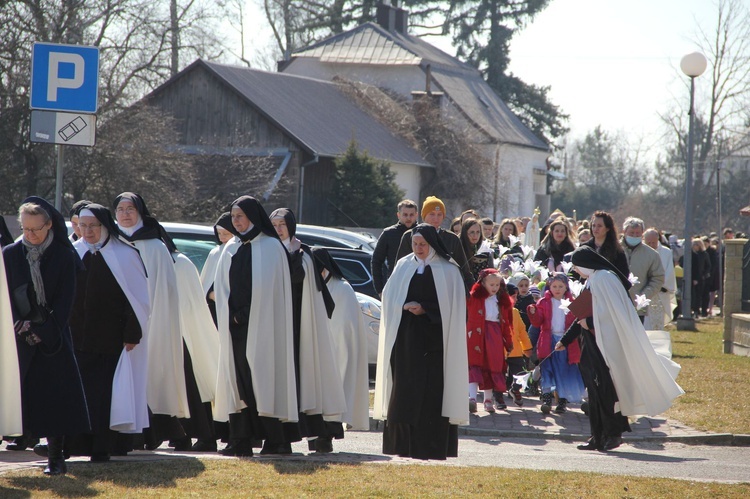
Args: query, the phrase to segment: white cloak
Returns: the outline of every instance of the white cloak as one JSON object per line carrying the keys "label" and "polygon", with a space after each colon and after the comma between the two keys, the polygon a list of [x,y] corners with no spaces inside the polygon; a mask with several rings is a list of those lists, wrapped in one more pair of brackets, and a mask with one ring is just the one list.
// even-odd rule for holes
{"label": "white cloak", "polygon": [[219,260],[225,244],[221,244],[212,249],[209,253],[200,274],[200,279],[203,290],[204,297],[208,294],[214,282]]}
{"label": "white cloak", "polygon": [[322,294],[317,290],[316,270],[310,254],[303,253],[302,262],[305,273],[303,284],[300,324],[300,351],[299,355],[300,383],[299,411],[309,415],[322,414],[327,421],[341,421],[342,414],[346,412],[347,408],[334,345],[332,340],[328,316]]}
{"label": "white cloak", "polygon": [[[294,357],[291,282],[287,253],[279,241],[261,233],[252,240],[243,244],[252,244],[252,301],[249,316],[247,350],[246,355],[251,372],[258,411],[261,416],[273,417],[286,422],[297,422],[298,418]],[[229,272],[234,255],[243,243],[237,239],[224,245],[217,269],[214,285],[220,346],[219,367],[214,408],[214,420],[227,422],[229,414],[240,412],[246,405],[240,398],[237,386],[229,323]]]}
{"label": "white cloak", "polygon": [[[444,354],[443,362],[444,374],[444,388],[441,415],[448,418],[452,425],[469,425],[469,410],[467,401],[468,371],[468,359],[465,335],[466,319],[466,293],[460,269],[454,264],[436,255],[429,264],[432,270],[439,302],[442,322]],[[390,362],[392,350],[395,343],[410,282],[420,264],[413,253],[398,261],[383,291],[383,301],[379,337],[374,406],[374,418],[386,421],[393,384]]]}
{"label": "white cloak", "polygon": [[661,259],[662,264],[665,271],[665,275],[663,287],[667,292],[657,292],[652,301],[648,309],[647,314],[644,319],[644,325],[647,330],[662,330],[664,326],[672,321],[674,311],[677,307],[676,294],[676,280],[672,250],[659,244],[657,251]]}
{"label": "white cloak", "polygon": [[608,270],[597,270],[587,280],[592,293],[593,317],[596,342],[609,369],[619,400],[614,410],[619,411],[626,416],[648,415],[653,416],[663,413],[672,405],[672,401],[685,392],[674,380],[681,369],[679,365],[667,358],[657,354],[651,344],[633,306],[629,295],[623,287],[618,277]]}
{"label": "white cloak", "polygon": [[148,378],[147,395],[148,405],[152,413],[185,418],[190,417],[187,399],[182,338],[180,330],[179,302],[174,262],[167,247],[159,239],[134,240],[131,244],[138,248],[146,268],[151,309],[147,340],[149,354],[148,359]]}
{"label": "white cloak", "polygon": [[21,388],[19,366],[11,306],[4,262],[1,250],[0,253],[0,435],[13,436],[23,434],[22,415]]}
{"label": "white cloak", "polygon": [[334,301],[335,308],[330,321],[331,336],[335,347],[347,408],[342,417],[342,421],[351,425],[354,430],[369,430],[369,387],[366,331],[363,316],[355,292],[347,281],[333,277],[328,281],[327,286]]}
{"label": "white cloak", "polygon": [[[112,235],[107,243],[100,251],[106,263],[129,302],[139,322],[142,333],[141,341],[130,353],[123,349],[114,375],[110,416],[110,429],[126,433],[139,433],[149,426],[147,399],[148,361],[148,330],[150,307],[147,279],[144,264],[138,252]],[[74,247],[82,259],[89,248],[82,238],[74,242]]]}
{"label": "white cloak", "polygon": [[197,269],[190,259],[182,253],[174,253],[179,303],[180,321],[180,329],[191,358],[194,375],[202,402],[212,402],[214,398],[218,368],[219,348],[219,340],[218,333],[207,304]]}

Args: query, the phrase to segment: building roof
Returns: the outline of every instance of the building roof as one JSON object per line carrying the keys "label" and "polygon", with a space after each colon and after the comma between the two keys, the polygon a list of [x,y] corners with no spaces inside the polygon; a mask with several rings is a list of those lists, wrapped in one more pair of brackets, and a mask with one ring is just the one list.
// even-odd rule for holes
{"label": "building roof", "polygon": [[368,22],[348,31],[328,38],[294,53],[292,57],[315,57],[326,63],[401,66],[419,66],[425,69],[430,64],[433,79],[470,122],[492,140],[501,143],[507,143],[544,150],[548,150],[548,145],[523,124],[486,82],[478,70],[417,37],[385,29],[377,24]]}
{"label": "building roof", "polygon": [[242,67],[219,64],[198,59],[152,93],[157,93],[174,81],[200,66],[206,69],[279,128],[310,154],[326,157],[342,156],[353,137],[361,150],[367,151],[373,158],[397,163],[430,166],[421,154],[341,93],[335,83],[280,73],[273,73]]}

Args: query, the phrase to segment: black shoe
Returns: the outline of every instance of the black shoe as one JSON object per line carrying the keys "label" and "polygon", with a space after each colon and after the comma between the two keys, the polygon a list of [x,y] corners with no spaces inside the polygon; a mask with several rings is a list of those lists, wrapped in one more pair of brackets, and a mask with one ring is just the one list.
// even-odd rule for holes
{"label": "black shoe", "polygon": [[181,452],[186,452],[192,450],[192,441],[189,437],[185,437],[185,438],[177,440],[172,441],[173,445],[174,451]]}
{"label": "black shoe", "polygon": [[50,459],[47,465],[43,471],[45,475],[53,476],[66,474],[68,470],[67,465],[64,459]]}
{"label": "black shoe", "polygon": [[[332,437],[320,437],[314,440],[315,447],[315,451],[319,453],[329,453],[333,452]],[[291,454],[291,448],[289,450]]]}
{"label": "black shoe", "polygon": [[589,404],[587,401],[583,401],[581,405],[581,409],[584,414],[588,416],[589,412]]}
{"label": "black shoe", "polygon": [[217,444],[215,440],[202,439],[198,439],[195,444],[194,443],[190,451],[197,452],[217,452]]}
{"label": "black shoe", "polygon": [[597,441],[592,437],[586,444],[581,444],[577,446],[577,449],[587,451],[601,450],[601,447]]}
{"label": "black shoe", "polygon": [[[37,455],[41,457],[48,458],[48,445],[44,444],[38,444],[33,447],[33,452]],[[66,460],[70,458],[70,453],[66,450],[63,451],[63,456]]]}
{"label": "black shoe", "polygon": [[39,443],[39,439],[25,436],[17,437],[10,443],[6,444],[6,449],[12,451],[22,451],[28,448],[32,448]]}
{"label": "black shoe", "polygon": [[287,455],[292,453],[291,443],[285,443],[271,442],[267,440],[264,443],[260,453],[262,455]]}
{"label": "black shoe", "polygon": [[616,437],[610,437],[605,440],[601,447],[600,451],[608,451],[616,448],[620,446],[623,441],[621,436]]}
{"label": "black shoe", "polygon": [[540,408],[541,412],[546,415],[551,413],[552,405],[552,397],[553,399],[552,393],[545,393],[541,395],[542,403]]}
{"label": "black shoe", "polygon": [[558,414],[562,414],[568,411],[567,410],[566,405],[567,407],[567,399],[563,398],[560,398],[558,402],[559,402],[556,408],[555,407],[555,412]]}
{"label": "black shoe", "polygon": [[243,457],[249,457],[253,456],[253,452],[252,447],[250,440],[243,439],[235,442],[220,451],[219,450],[219,454],[226,456]]}

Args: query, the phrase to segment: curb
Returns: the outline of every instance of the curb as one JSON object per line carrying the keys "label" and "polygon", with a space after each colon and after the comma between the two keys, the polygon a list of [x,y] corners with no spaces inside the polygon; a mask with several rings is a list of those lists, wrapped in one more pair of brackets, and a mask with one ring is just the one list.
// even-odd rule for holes
{"label": "curb", "polygon": [[[703,433],[691,435],[623,435],[623,442],[630,443],[648,442],[657,443],[682,443],[688,445],[733,446],[750,446],[750,434],[712,433]],[[555,440],[574,442],[584,442],[588,440],[590,435],[571,433],[556,433],[537,431],[487,429],[468,427],[458,427],[458,436],[532,439]],[[383,432],[383,421],[377,420],[370,417],[370,432]]]}

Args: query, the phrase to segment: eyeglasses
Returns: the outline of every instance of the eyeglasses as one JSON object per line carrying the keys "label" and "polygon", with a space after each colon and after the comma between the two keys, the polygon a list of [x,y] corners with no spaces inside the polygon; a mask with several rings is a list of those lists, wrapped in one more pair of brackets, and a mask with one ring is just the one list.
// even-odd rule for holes
{"label": "eyeglasses", "polygon": [[94,230],[101,228],[102,224],[100,223],[94,223],[90,224],[79,224],[79,230],[84,231],[89,229]]}
{"label": "eyeglasses", "polygon": [[136,208],[132,207],[122,208],[123,207],[119,207],[115,210],[117,214],[132,214],[136,212]]}
{"label": "eyeglasses", "polygon": [[47,229],[47,222],[40,227],[38,228],[26,228],[22,226],[19,226],[19,228],[23,233],[34,234],[35,234],[44,230]]}

